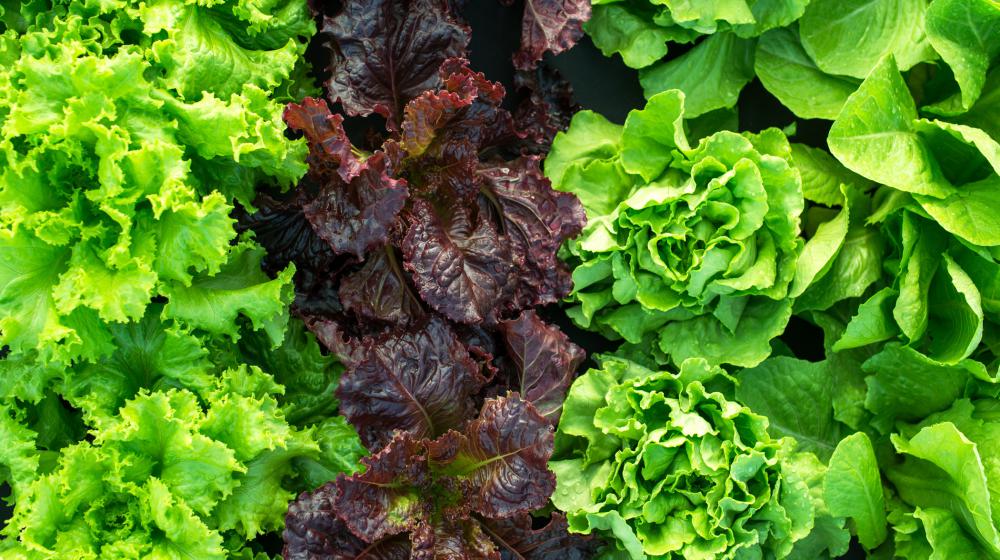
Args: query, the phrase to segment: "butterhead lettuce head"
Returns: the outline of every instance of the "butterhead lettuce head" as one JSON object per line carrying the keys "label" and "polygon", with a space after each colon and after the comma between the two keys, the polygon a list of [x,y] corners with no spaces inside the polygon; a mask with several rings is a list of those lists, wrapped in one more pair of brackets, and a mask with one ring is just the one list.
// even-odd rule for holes
{"label": "butterhead lettuce head", "polygon": [[788,293],[802,241],[799,236],[803,200],[800,175],[791,163],[791,148],[783,133],[773,128],[756,134],[719,131],[691,147],[683,129],[684,95],[674,89],[652,97],[644,109],[630,112],[624,126],[614,125],[593,112],[577,113],[568,131],[557,136],[544,169],[556,188],[576,194],[583,203],[590,221],[579,237],[565,245],[564,257],[574,269],[571,317],[580,325],[632,343],[658,336],[659,347],[677,363],[698,355],[715,364],[756,365],[769,354],[769,341],[782,332],[792,312]]}
{"label": "butterhead lettuce head", "polygon": [[613,538],[617,548],[633,560],[649,558],[680,559],[782,558],[790,554],[795,542],[807,536],[813,525],[814,512],[806,482],[783,469],[783,458],[790,455],[794,444],[789,439],[775,440],[768,435],[768,420],[727,397],[734,381],[722,370],[699,359],[688,359],[677,372],[654,372],[626,360],[606,357],[598,370],[591,370],[573,382],[556,436],[556,448],[550,467],[557,475],[557,488],[552,499],[557,508],[567,512],[570,530],[588,533],[596,531]]}

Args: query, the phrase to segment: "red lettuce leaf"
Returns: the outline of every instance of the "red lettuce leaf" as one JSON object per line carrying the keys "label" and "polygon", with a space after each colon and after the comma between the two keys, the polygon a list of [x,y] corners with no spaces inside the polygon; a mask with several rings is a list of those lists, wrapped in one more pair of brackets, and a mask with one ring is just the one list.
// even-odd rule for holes
{"label": "red lettuce leaf", "polygon": [[431,515],[432,502],[425,499],[431,481],[425,458],[424,443],[406,433],[399,433],[380,452],[362,460],[364,472],[350,476],[339,476],[336,482],[337,493],[333,501],[333,509],[354,535],[369,543],[377,542],[383,538],[414,530]]}
{"label": "red lettuce leaf", "polygon": [[304,493],[289,506],[283,536],[285,545],[282,553],[285,560],[409,560],[411,556],[409,539],[404,536],[392,536],[371,545],[353,535],[344,523],[336,515],[334,505],[337,489],[335,483],[328,483],[314,491]]}
{"label": "red lettuce leaf", "polygon": [[341,378],[337,396],[341,403],[341,413],[357,428],[363,442],[371,450],[378,450],[398,431],[406,432],[416,438],[435,437],[452,429],[461,429],[475,413],[475,404],[472,397],[480,390],[485,381],[479,373],[479,367],[451,329],[440,318],[432,318],[419,330],[396,333],[367,344],[364,356],[356,365],[351,366]]}
{"label": "red lettuce leaf", "polygon": [[586,217],[582,205],[574,195],[555,191],[540,170],[538,157],[523,157],[516,160],[484,168],[479,173],[483,181],[483,195],[495,206],[513,253],[524,258],[517,279],[517,298],[519,308],[556,303],[569,294],[572,284],[570,273],[557,257],[557,251],[564,241],[578,234],[586,223]]}
{"label": "red lettuce leaf", "polygon": [[515,320],[501,322],[499,329],[503,336],[509,360],[508,374],[506,386],[519,392],[524,399],[532,403],[539,413],[553,426],[557,425],[566,393],[574,378],[577,369],[586,357],[585,352],[573,343],[556,327],[545,324],[532,309],[524,312]]}
{"label": "red lettuce leaf", "polygon": [[375,112],[387,118],[391,129],[399,123],[404,105],[425,91],[440,86],[439,67],[446,58],[465,56],[469,35],[469,29],[452,14],[451,3],[445,0],[352,0],[345,3],[344,11],[332,18],[326,18],[321,33],[329,37],[333,58],[330,70],[332,75],[326,85],[331,100],[340,101],[348,115],[367,115]]}
{"label": "red lettuce leaf", "polygon": [[557,512],[552,514],[551,519],[543,528],[533,529],[533,519],[531,515],[526,514],[504,519],[487,520],[484,524],[485,529],[501,547],[501,560],[588,560],[594,557],[600,545],[598,540],[586,535],[570,534],[567,529],[567,523],[564,515]]}
{"label": "red lettuce leaf", "polygon": [[423,317],[424,313],[421,301],[408,283],[407,278],[394,248],[387,246],[380,251],[368,255],[366,262],[362,268],[345,276],[341,282],[339,296],[345,311],[356,314],[361,320],[377,320],[404,327]]}
{"label": "red lettuce leaf", "polygon": [[446,89],[439,91],[428,91],[407,104],[400,134],[400,145],[407,155],[406,167],[414,176],[414,182],[425,185],[424,191],[431,193],[446,187],[461,195],[474,193],[479,183],[477,172],[481,152],[521,137],[515,130],[513,116],[499,107],[505,92],[501,85],[490,82],[483,74],[472,71],[464,59],[450,59],[442,65],[440,73]]}
{"label": "red lettuce leaf", "polygon": [[[547,51],[557,54],[572,47],[583,35],[582,24],[591,18],[591,0],[525,0],[520,50],[514,55],[514,66],[519,69],[532,69]],[[505,0],[509,5],[513,0]]]}
{"label": "red lettuce leaf", "polygon": [[513,292],[517,267],[506,239],[501,237],[493,224],[472,212],[470,208],[458,204],[452,205],[448,223],[443,223],[434,207],[428,201],[418,200],[413,203],[412,222],[402,245],[406,268],[413,274],[414,282],[424,301],[441,314],[456,322],[495,324],[500,307],[509,300]]}
{"label": "red lettuce leaf", "polygon": [[515,86],[525,97],[515,112],[514,117],[516,126],[528,140],[521,148],[525,152],[544,155],[548,150],[556,134],[568,128],[574,114],[583,108],[574,101],[572,86],[550,65],[542,63],[532,70],[520,70],[515,75]]}
{"label": "red lettuce leaf", "polygon": [[555,486],[555,477],[546,467],[553,448],[553,430],[531,405],[514,394],[485,401],[479,418],[468,424],[464,432],[452,430],[435,439],[417,439],[408,433],[397,433],[381,451],[362,460],[364,473],[341,477],[315,492],[304,494],[291,506],[286,531],[286,557],[296,553],[300,559],[323,553],[333,558],[364,558],[357,554],[362,545],[342,531],[344,525],[359,540],[385,547],[384,539],[409,532],[410,558],[502,559],[501,548],[523,547],[528,550],[544,550],[563,537],[558,524],[537,532],[519,518],[506,523],[497,519],[515,517],[544,506]]}
{"label": "red lettuce leaf", "polygon": [[443,474],[460,480],[464,498],[462,505],[486,517],[500,518],[528,512],[545,506],[555,486],[555,476],[546,468],[553,449],[554,431],[550,424],[528,403],[515,394],[509,394],[506,398],[489,399],[484,404],[479,418],[470,423],[465,433],[450,432],[428,445],[427,450],[433,468],[439,477]]}
{"label": "red lettuce leaf", "polygon": [[351,253],[361,260],[369,249],[380,246],[388,240],[389,233],[405,203],[408,196],[406,181],[389,178],[386,172],[386,158],[384,153],[378,152],[368,158],[358,175],[348,182],[332,181],[324,185],[319,196],[304,206],[304,214],[320,237],[327,241],[336,253]]}
{"label": "red lettuce leaf", "polygon": [[324,240],[317,235],[303,213],[302,206],[304,200],[308,200],[307,190],[303,184],[288,200],[278,200],[263,194],[256,200],[257,212],[249,214],[241,210],[239,214],[239,228],[254,230],[256,240],[268,251],[261,267],[273,277],[293,262],[296,267],[294,308],[304,315],[327,315],[339,313],[341,309],[336,290],[336,271],[345,265],[345,257],[338,257]]}
{"label": "red lettuce leaf", "polygon": [[352,145],[343,128],[343,115],[331,114],[326,101],[313,98],[305,98],[301,104],[292,103],[287,106],[283,115],[284,121],[293,129],[303,132],[310,146],[310,174],[325,175],[332,167],[344,181],[350,181],[361,172],[362,163],[353,152]]}
{"label": "red lettuce leaf", "polygon": [[368,352],[363,340],[347,335],[346,330],[341,322],[313,317],[307,317],[305,322],[307,327],[315,334],[318,340],[348,368],[348,372],[356,367],[366,359]]}

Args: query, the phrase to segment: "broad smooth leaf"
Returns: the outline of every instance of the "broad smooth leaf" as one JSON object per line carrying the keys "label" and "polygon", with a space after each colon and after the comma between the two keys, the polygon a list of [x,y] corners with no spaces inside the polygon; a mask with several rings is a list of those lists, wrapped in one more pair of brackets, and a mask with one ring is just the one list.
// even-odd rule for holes
{"label": "broad smooth leaf", "polygon": [[848,77],[829,74],[819,69],[803,48],[797,32],[789,27],[770,31],[762,36],[758,42],[754,62],[754,69],[763,86],[776,97],[798,117],[806,119],[818,118],[832,120],[836,118],[847,99],[860,86],[860,81]]}
{"label": "broad smooth leaf", "polygon": [[640,81],[648,99],[656,94],[671,89],[679,89],[684,93],[687,103],[685,116],[689,118],[698,116],[713,110],[734,106],[741,90],[753,77],[754,41],[742,39],[731,33],[720,33],[707,37],[693,49],[676,59],[645,68],[640,73]]}
{"label": "broad smooth leaf", "polygon": [[934,58],[934,53],[927,41],[924,32],[926,5],[925,0],[811,0],[800,21],[800,33],[805,50],[820,69],[827,73],[864,79],[886,55],[892,55],[899,63],[901,69],[906,70],[920,62]]}
{"label": "broad smooth leaf", "polygon": [[768,417],[770,428],[775,436],[792,436],[799,444],[799,449],[815,453],[823,461],[828,460],[841,438],[842,425],[834,419],[832,400],[837,380],[832,376],[827,362],[809,362],[788,357],[778,356],[770,358],[754,368],[745,369],[738,374],[737,399],[756,412]]}
{"label": "broad smooth leaf", "polygon": [[859,432],[845,438],[839,443],[830,460],[830,464],[824,480],[824,494],[827,505],[831,514],[838,517],[847,517],[852,520],[860,542],[867,550],[872,550],[879,546],[887,537],[887,528],[885,512],[885,503],[878,465],[871,442],[866,434]]}

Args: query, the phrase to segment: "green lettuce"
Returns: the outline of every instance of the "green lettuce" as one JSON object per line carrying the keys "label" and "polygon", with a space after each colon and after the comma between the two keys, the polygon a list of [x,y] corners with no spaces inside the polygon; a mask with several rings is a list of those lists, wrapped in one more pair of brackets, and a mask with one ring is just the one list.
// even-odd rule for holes
{"label": "green lettuce", "polygon": [[563,255],[573,269],[574,288],[568,313],[577,324],[637,345],[652,336],[675,363],[699,356],[714,364],[756,365],[770,354],[770,340],[782,332],[792,312],[790,292],[803,242],[799,235],[803,199],[800,175],[793,166],[791,147],[782,132],[771,128],[759,134],[716,132],[690,147],[682,126],[685,96],[676,90],[652,97],[644,110],[631,111],[624,126],[615,125],[588,111],[577,113],[568,131],[557,135],[544,167],[555,188],[578,195],[590,221],[580,236],[566,244]]}
{"label": "green lettuce", "polygon": [[297,87],[295,66],[315,28],[305,3],[216,2],[211,6],[177,0],[151,3],[136,2],[4,4],[0,73],[0,317],[0,340],[15,356],[32,355],[41,363],[93,361],[113,351],[112,325],[141,320],[154,298],[170,299],[162,313],[198,328],[235,335],[234,316],[245,316],[279,340],[290,292],[290,271],[275,282],[257,273],[232,284],[226,278],[245,273],[258,257],[249,238],[230,248],[236,237],[232,213],[234,201],[250,207],[256,183],[290,186],[305,172],[305,144],[285,139],[278,91]]}
{"label": "green lettuce", "polygon": [[[638,70],[647,98],[669,89],[680,89],[689,96],[688,118],[735,106],[742,88],[755,78],[797,116],[806,119],[835,119],[849,96],[886,56],[893,56],[903,70],[913,69],[913,79],[926,85],[924,93],[939,100],[954,94],[949,104],[968,109],[987,91],[987,77],[1000,51],[1000,11],[993,0],[731,0],[707,2],[682,0],[593,0],[593,18],[583,27],[606,56],[620,55],[625,64]],[[669,43],[694,45],[678,56],[668,56]]]}
{"label": "green lettuce", "polygon": [[696,358],[682,363],[678,372],[654,372],[624,359],[605,357],[599,369],[591,370],[573,382],[556,435],[556,449],[549,467],[557,474],[557,488],[552,500],[557,508],[567,513],[570,531],[598,532],[611,538],[623,557],[635,559],[656,558],[784,558],[793,553],[796,542],[805,538],[814,527],[817,511],[810,488],[822,479],[823,467],[811,454],[794,461],[794,441],[770,437],[767,420],[732,399],[733,379],[721,369]]}
{"label": "green lettuce", "polygon": [[6,346],[0,364],[0,482],[10,484],[14,516],[4,525],[0,556],[7,558],[257,558],[264,553],[256,537],[282,529],[288,503],[299,493],[354,470],[365,451],[353,429],[336,412],[335,387],[343,366],[325,354],[300,322],[289,320],[294,266],[270,276],[260,268],[265,252],[248,233],[238,234],[233,216],[237,204],[251,210],[257,186],[285,188],[305,173],[305,144],[284,138],[283,102],[312,90],[301,58],[316,27],[305,1],[164,2],[0,2],[0,344]]}
{"label": "green lettuce", "polygon": [[[316,427],[296,428],[287,422],[277,398],[284,389],[254,365],[226,369],[198,392],[175,388],[150,391],[144,388],[113,413],[89,412],[89,438],[60,449],[49,465],[28,483],[15,477],[16,502],[13,517],[5,529],[4,557],[53,558],[227,558],[239,553],[248,538],[281,528],[288,502],[316,481],[301,475],[322,468],[337,473],[365,453],[359,439],[341,417]],[[29,473],[33,465],[21,461],[9,467],[13,473]],[[349,445],[321,445],[320,431],[324,438],[336,437]]]}

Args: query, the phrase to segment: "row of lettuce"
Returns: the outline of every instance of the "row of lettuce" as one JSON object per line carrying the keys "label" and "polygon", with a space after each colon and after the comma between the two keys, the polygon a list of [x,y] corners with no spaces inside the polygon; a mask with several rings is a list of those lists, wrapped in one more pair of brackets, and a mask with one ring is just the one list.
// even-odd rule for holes
{"label": "row of lettuce", "polygon": [[254,537],[282,529],[288,502],[299,493],[356,468],[364,450],[354,430],[337,413],[333,392],[343,367],[327,356],[299,321],[289,319],[294,266],[270,277],[260,270],[264,252],[250,234],[238,234],[232,214],[235,203],[252,209],[255,185],[293,186],[306,170],[304,142],[286,140],[283,104],[311,92],[302,56],[316,27],[304,1],[265,6],[241,2],[213,3],[211,9],[185,2],[33,2],[0,2],[0,329],[7,356],[0,362],[0,476],[10,486],[13,515],[5,524],[0,553],[4,558],[258,558]]}
{"label": "row of lettuce", "polygon": [[[639,70],[649,102],[619,126],[588,110],[576,114],[568,131],[556,137],[544,168],[556,189],[577,194],[587,212],[587,226],[560,253],[574,271],[568,315],[579,325],[621,342],[620,349],[577,380],[569,390],[550,465],[559,480],[552,501],[567,514],[570,530],[607,534],[624,558],[828,558],[845,554],[853,535],[871,558],[999,558],[1000,554],[998,331],[1000,316],[1000,6],[991,1],[898,1],[654,2],[594,2],[594,17],[584,26],[600,48]],[[793,142],[797,127],[736,133],[739,89],[755,78],[799,119],[832,119],[825,150]],[[809,362],[795,357],[808,331],[807,323],[822,331],[826,358]],[[662,62],[670,42],[696,44],[682,55]]]}
{"label": "row of lettuce", "polygon": [[[0,478],[11,487],[14,510],[0,546],[4,558],[268,558],[268,534],[283,531],[285,559],[376,558],[823,558],[844,555],[852,538],[878,558],[1000,558],[997,373],[1000,300],[1000,69],[1000,9],[991,0],[922,2],[794,0],[713,2],[597,2],[585,28],[599,48],[640,69],[649,101],[619,126],[592,112],[573,112],[566,90],[538,60],[572,46],[591,10],[586,1],[526,2],[522,47],[513,58],[524,103],[509,112],[504,89],[468,67],[469,29],[452,1],[363,0],[321,20],[319,50],[331,74],[323,92],[315,88],[304,55],[317,24],[305,2],[0,2],[0,341]],[[795,127],[736,133],[739,89],[755,77],[800,119],[834,119],[825,150],[793,142]],[[622,345],[577,379],[584,352],[533,309],[565,300],[571,320]],[[823,331],[825,360],[806,362],[784,343],[792,316]],[[383,116],[385,126],[354,146],[344,130],[344,117]],[[663,63],[668,41],[696,44],[689,52]]]}

